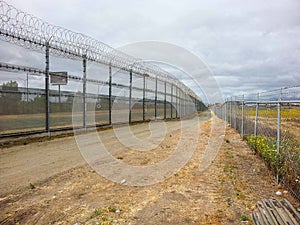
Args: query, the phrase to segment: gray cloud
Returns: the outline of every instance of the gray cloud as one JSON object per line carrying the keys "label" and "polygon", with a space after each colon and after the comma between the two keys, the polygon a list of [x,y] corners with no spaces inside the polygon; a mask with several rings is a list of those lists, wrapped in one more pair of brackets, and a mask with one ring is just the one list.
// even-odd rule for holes
{"label": "gray cloud", "polygon": [[63,1],[55,0],[50,1],[30,0],[10,0],[9,2],[17,7],[49,22],[79,32],[84,33],[114,47],[137,41],[154,40],[169,42],[183,47],[199,56],[209,67],[215,75],[224,95],[240,94],[244,91],[255,91],[272,89],[291,85],[300,84],[300,2],[296,0],[280,1],[249,1],[227,0],[203,1],[190,0],[186,1],[161,1],[157,0],[149,1],[144,0],[140,1],[118,1],[67,0]]}

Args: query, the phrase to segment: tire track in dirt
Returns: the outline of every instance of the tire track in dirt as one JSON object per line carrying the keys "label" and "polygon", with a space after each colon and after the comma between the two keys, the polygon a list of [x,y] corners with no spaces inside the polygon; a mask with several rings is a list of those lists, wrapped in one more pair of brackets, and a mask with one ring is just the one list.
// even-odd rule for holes
{"label": "tire track in dirt", "polygon": [[[27,184],[10,190],[1,189],[0,210],[0,224],[73,224],[77,223],[84,224],[132,224],[164,224],[168,225],[175,224],[241,224],[241,215],[245,215],[250,219],[251,211],[257,201],[263,198],[277,197],[274,192],[282,189],[274,180],[259,158],[249,149],[246,143],[241,140],[239,134],[228,126],[226,130],[225,139],[217,156],[205,171],[200,172],[199,165],[209,141],[212,120],[199,122],[201,129],[197,148],[189,162],[178,172],[164,181],[157,184],[143,187],[126,186],[111,182],[100,176],[86,164],[68,168],[69,162],[68,160],[61,164],[61,171],[55,173],[50,171],[44,174],[44,178],[35,184],[35,189],[30,189]],[[19,154],[29,150],[36,154],[35,147],[39,150],[59,146],[63,149],[62,143],[72,149],[72,137],[49,141],[46,145],[35,143],[24,146],[18,146],[8,149],[7,159],[15,158]],[[150,159],[154,161],[159,159],[159,151],[172,151],[172,146],[179,134],[175,130],[170,133],[160,145],[156,155],[152,154]],[[127,162],[137,162],[147,156],[136,157],[133,152],[127,151],[123,156]],[[293,202],[289,194],[284,194],[286,198]],[[225,124],[221,120],[214,118],[216,122]],[[22,176],[23,174],[16,171],[15,176]],[[43,164],[48,169],[51,164]],[[1,177],[4,170],[1,166]],[[120,213],[116,213],[116,209],[120,209]],[[120,154],[119,149],[115,155]],[[13,164],[19,166],[23,164]]]}

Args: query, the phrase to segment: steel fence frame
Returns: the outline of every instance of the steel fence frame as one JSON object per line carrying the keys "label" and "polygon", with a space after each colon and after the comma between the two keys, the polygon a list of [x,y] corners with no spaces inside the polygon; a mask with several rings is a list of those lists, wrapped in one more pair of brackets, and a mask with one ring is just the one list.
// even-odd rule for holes
{"label": "steel fence frame", "polygon": [[[82,74],[68,75],[68,79],[78,80],[82,83],[82,128],[87,128],[87,97],[92,95],[87,90],[87,85],[91,83],[108,86],[108,122],[104,125],[112,125],[112,110],[114,97],[112,92],[113,88],[121,87],[129,90],[129,95],[127,100],[129,103],[129,115],[128,120],[123,122],[131,123],[135,122],[132,117],[132,107],[133,102],[132,91],[134,90],[141,91],[142,115],[141,121],[147,121],[146,114],[146,105],[150,102],[154,104],[155,110],[153,119],[159,119],[158,113],[159,113],[158,107],[163,104],[163,119],[170,119],[181,118],[193,113],[198,110],[206,108],[201,99],[189,88],[170,73],[153,64],[147,63],[140,59],[130,56],[88,36],[68,30],[64,28],[52,25],[34,16],[20,10],[0,0],[0,39],[16,46],[20,46],[26,49],[44,54],[45,60],[45,65],[44,69],[27,66],[10,64],[5,62],[0,62],[0,70],[14,73],[20,71],[42,75],[44,79],[45,113],[45,120],[44,129],[39,130],[39,132],[50,132],[56,130],[51,127],[50,116],[51,118],[50,81],[49,82],[51,70],[50,61],[50,56],[65,58],[82,62]],[[89,72],[86,66],[90,63],[95,63],[103,66],[107,68],[107,81],[89,79]],[[129,85],[113,82],[112,69],[121,71],[129,76]],[[143,80],[143,84],[142,88],[133,87],[132,82],[133,76],[139,77]],[[155,89],[147,89],[145,85],[149,79],[155,82]],[[146,92],[151,93],[155,95],[154,99],[146,99]],[[158,90],[157,83],[160,82],[164,84],[164,91]],[[0,133],[0,137],[10,135],[14,135],[16,132],[6,133],[5,135]],[[7,90],[0,89],[1,95],[6,95]],[[158,95],[163,95],[165,99],[159,100]],[[167,92],[167,86],[172,88]],[[18,131],[17,135],[23,133]],[[167,113],[168,109],[172,112]]]}
{"label": "steel fence frame", "polygon": [[[244,139],[251,135],[255,137],[262,136],[276,141],[276,149],[279,155],[283,157],[283,151],[285,151],[285,146],[283,146],[286,140],[290,141],[286,134],[290,132],[282,128],[283,125],[290,128],[287,124],[292,122],[294,119],[300,128],[300,122],[298,118],[293,118],[293,115],[283,120],[282,115],[287,111],[283,108],[291,107],[300,112],[300,86],[294,86],[292,87],[286,87],[270,91],[262,92],[252,95],[241,95],[227,98],[224,104],[215,104],[212,108],[218,117],[224,120],[233,128],[239,131],[242,138]],[[286,186],[298,201],[300,201],[300,182],[299,182],[292,186],[286,181],[286,177],[282,176],[277,168],[277,171],[273,171],[277,182],[282,183]],[[300,137],[298,133],[292,139],[296,142],[293,147],[298,149],[300,145],[299,141]],[[294,175],[300,177],[300,174]]]}

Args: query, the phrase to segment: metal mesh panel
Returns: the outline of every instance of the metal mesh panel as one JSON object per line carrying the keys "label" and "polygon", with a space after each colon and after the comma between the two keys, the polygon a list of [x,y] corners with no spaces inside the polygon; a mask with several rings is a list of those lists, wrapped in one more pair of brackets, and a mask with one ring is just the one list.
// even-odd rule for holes
{"label": "metal mesh panel", "polygon": [[[154,64],[147,63],[140,59],[132,57],[88,36],[65,29],[48,23],[34,16],[21,11],[3,1],[0,0],[0,50],[14,49],[16,51],[6,52],[10,58],[15,58],[15,52],[19,52],[28,57],[23,63],[15,64],[0,62],[0,95],[0,136],[14,135],[23,132],[42,131],[49,132],[63,129],[82,128],[107,124],[128,123],[153,119],[166,119],[185,116],[192,113],[193,104],[206,108],[199,97],[190,89],[171,74]],[[51,82],[54,75],[59,80],[59,84]],[[65,83],[60,83],[63,79]]]}
{"label": "metal mesh panel", "polygon": [[245,137],[251,147],[261,156],[265,163],[275,175],[278,182],[282,182],[299,201],[300,191],[300,102],[300,85],[293,87],[287,87],[276,90],[249,95],[232,97],[226,101],[223,105],[219,105],[215,106],[215,112],[220,118],[224,118],[231,126],[240,131],[242,136]]}

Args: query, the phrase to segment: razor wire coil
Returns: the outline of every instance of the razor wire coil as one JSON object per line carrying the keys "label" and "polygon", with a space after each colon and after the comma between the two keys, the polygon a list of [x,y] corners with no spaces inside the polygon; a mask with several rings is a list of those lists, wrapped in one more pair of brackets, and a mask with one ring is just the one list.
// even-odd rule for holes
{"label": "razor wire coil", "polygon": [[104,43],[86,35],[69,30],[62,27],[50,24],[32,15],[15,8],[4,1],[0,1],[0,39],[33,51],[44,52],[46,47],[48,46],[51,54],[61,57],[80,60],[84,57],[88,60],[107,65],[126,71],[131,71],[136,74],[147,75],[151,78],[155,78],[173,83],[189,95],[199,100],[201,99],[189,88],[172,75],[158,66],[153,64],[146,63],[141,60],[128,55],[109,46]]}

